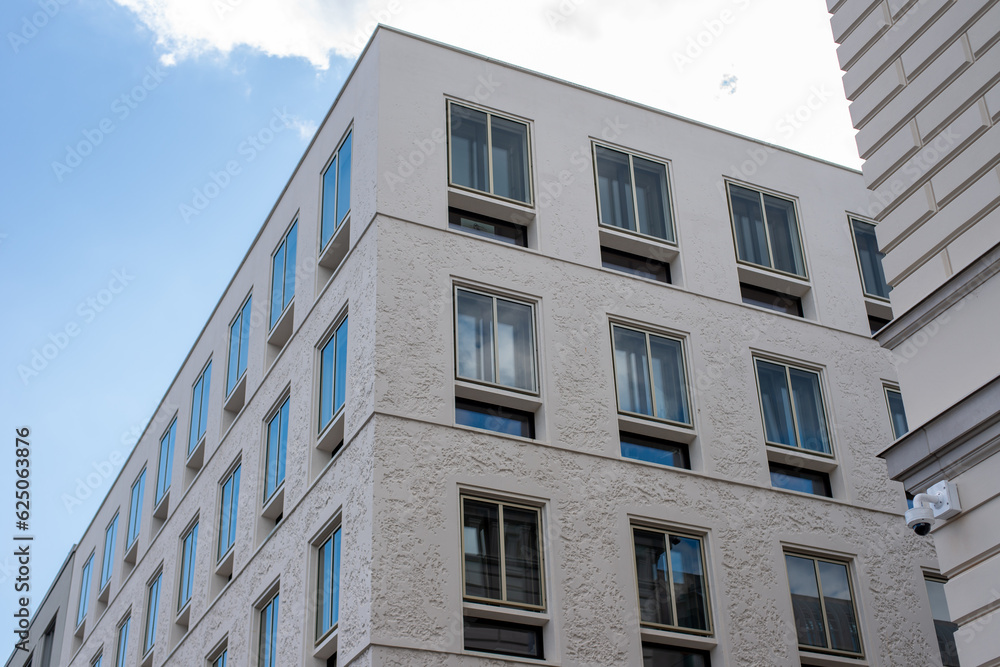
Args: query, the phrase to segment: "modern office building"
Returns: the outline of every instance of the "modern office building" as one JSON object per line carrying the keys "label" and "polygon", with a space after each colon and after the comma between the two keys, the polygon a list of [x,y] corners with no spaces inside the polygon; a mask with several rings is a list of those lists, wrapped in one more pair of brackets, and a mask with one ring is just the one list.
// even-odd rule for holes
{"label": "modern office building", "polygon": [[905,497],[876,455],[900,418],[895,368],[871,336],[873,317],[887,319],[885,300],[869,298],[873,255],[867,192],[861,173],[384,27],[377,30],[278,200],[75,552],[60,666],[540,665],[941,666],[925,575],[937,570],[933,544],[905,530]]}
{"label": "modern office building", "polygon": [[910,428],[883,452],[892,478],[903,482],[911,496],[944,479],[956,483],[962,511],[932,532],[946,583],[947,605],[959,629],[956,636],[962,667],[1000,666],[1000,447],[1000,122],[1000,3],[996,0],[886,0],[828,0],[833,28],[861,156],[865,181],[871,190],[870,219],[875,222],[895,320],[877,334],[897,370]]}

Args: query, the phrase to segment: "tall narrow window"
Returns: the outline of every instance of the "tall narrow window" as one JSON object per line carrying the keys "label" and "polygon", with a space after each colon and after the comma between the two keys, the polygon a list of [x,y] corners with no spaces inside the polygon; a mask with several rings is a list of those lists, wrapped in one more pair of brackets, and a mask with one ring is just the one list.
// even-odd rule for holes
{"label": "tall narrow window", "polygon": [[277,249],[272,259],[272,290],[271,294],[269,330],[273,328],[289,303],[294,295],[297,234],[297,221],[293,224]]}
{"label": "tall narrow window", "polygon": [[483,192],[530,205],[532,201],[528,124],[488,112],[477,110],[449,102],[450,184]]}
{"label": "tall narrow window", "polygon": [[42,646],[39,667],[51,667],[51,662],[55,628],[54,623],[46,629],[43,635],[41,644]]}
{"label": "tall narrow window", "polygon": [[227,667],[227,649],[224,649],[212,662],[212,667]]}
{"label": "tall narrow window", "polygon": [[137,539],[140,531],[145,477],[146,471],[143,469],[134,483],[131,490],[130,509],[126,543],[126,549],[130,549]]}
{"label": "tall narrow window", "polygon": [[737,254],[740,261],[777,270],[805,278],[806,274],[794,203],[788,200],[729,183],[729,189],[732,217],[737,246]]}
{"label": "tall narrow window", "polygon": [[335,232],[348,216],[351,208],[351,173],[352,131],[348,133],[323,174],[322,199],[321,248],[325,248]]}
{"label": "tall narrow window", "polygon": [[217,559],[221,560],[229,551],[235,542],[239,492],[240,467],[239,464],[225,480],[222,485],[220,516],[220,523]]}
{"label": "tall narrow window", "polygon": [[859,219],[851,218],[851,225],[858,263],[862,278],[864,292],[866,296],[887,300],[891,290],[886,281],[882,266],[884,255],[878,247],[874,224]]}
{"label": "tall narrow window", "polygon": [[664,164],[595,144],[594,149],[597,177],[600,223],[670,242],[674,241],[673,227],[671,218],[667,168]]}
{"label": "tall narrow window", "polygon": [[319,431],[322,432],[344,405],[345,399],[347,355],[347,341],[348,321],[346,317],[330,338],[324,345],[321,352],[320,382],[319,393],[320,410]]}
{"label": "tall narrow window", "polygon": [[172,474],[172,466],[176,429],[176,419],[174,419],[167,430],[162,437],[160,443],[154,506],[158,505],[170,487]]}
{"label": "tall narrow window", "polygon": [[77,627],[85,620],[87,614],[89,603],[89,596],[92,576],[93,554],[91,554],[83,566],[81,574],[81,583],[78,608]]}
{"label": "tall narrow window", "polygon": [[277,651],[277,628],[279,605],[279,595],[275,594],[260,611],[260,619],[258,657],[257,667],[276,667],[277,663],[276,657]]}
{"label": "tall narrow window", "polygon": [[146,618],[146,624],[144,636],[143,651],[143,656],[150,652],[155,644],[158,615],[159,599],[162,576],[162,571],[151,581],[148,587]]}
{"label": "tall narrow window", "polygon": [[847,563],[795,554],[785,554],[793,610],[800,649],[813,650],[857,656],[863,655],[852,588]]}
{"label": "tall narrow window", "polygon": [[100,590],[104,589],[110,581],[113,572],[115,548],[117,535],[117,528],[119,515],[116,511],[116,513],[106,528],[105,541],[102,568],[100,582]]}
{"label": "tall narrow window", "polygon": [[267,446],[265,464],[265,476],[264,499],[265,503],[271,497],[283,482],[285,477],[285,459],[287,443],[289,410],[289,400],[287,397],[282,405],[269,421],[267,429]]}
{"label": "tall narrow window", "polygon": [[535,609],[544,609],[540,512],[538,508],[510,504],[469,497],[462,497],[463,515],[464,593],[467,600]]}
{"label": "tall narrow window", "polygon": [[884,388],[894,439],[898,439],[905,435],[909,430],[902,399],[901,393],[897,390],[886,386]]}
{"label": "tall narrow window", "polygon": [[130,619],[128,615],[118,627],[117,645],[115,667],[126,667],[128,663],[127,660],[127,651],[129,635]]}
{"label": "tall narrow window", "polygon": [[702,539],[693,536],[633,526],[633,537],[641,624],[648,627],[686,631],[708,634],[711,629]]}
{"label": "tall narrow window", "polygon": [[469,291],[464,289],[456,289],[456,338],[457,374],[459,378],[488,383],[530,392],[537,392],[533,305]]}
{"label": "tall narrow window", "polygon": [[229,369],[228,370],[227,395],[231,393],[246,372],[249,340],[249,332],[251,320],[251,307],[252,297],[248,297],[230,327]]}
{"label": "tall narrow window", "polygon": [[691,424],[683,356],[683,343],[678,339],[652,334],[613,324],[612,330],[616,379],[619,411],[650,417],[685,425]]}
{"label": "tall narrow window", "polygon": [[193,592],[194,572],[198,530],[198,523],[195,523],[185,534],[182,539],[179,588],[178,597],[178,611],[190,602]]}
{"label": "tall narrow window", "polygon": [[317,606],[317,616],[316,639],[320,640],[338,624],[339,615],[341,531],[338,527],[318,548]]}
{"label": "tall narrow window", "polygon": [[945,581],[936,577],[925,576],[925,582],[929,600],[936,633],[937,641],[943,667],[959,667],[958,653],[954,634],[958,628],[957,624],[952,622],[945,594]]}
{"label": "tall narrow window", "polygon": [[211,372],[211,360],[205,368],[194,385],[192,399],[191,421],[187,453],[190,456],[206,433]]}
{"label": "tall narrow window", "polygon": [[96,656],[90,663],[91,667],[102,667],[103,653]]}
{"label": "tall narrow window", "polygon": [[819,373],[812,371],[763,360],[755,359],[761,406],[767,443],[799,448],[828,455],[832,453],[821,389]]}

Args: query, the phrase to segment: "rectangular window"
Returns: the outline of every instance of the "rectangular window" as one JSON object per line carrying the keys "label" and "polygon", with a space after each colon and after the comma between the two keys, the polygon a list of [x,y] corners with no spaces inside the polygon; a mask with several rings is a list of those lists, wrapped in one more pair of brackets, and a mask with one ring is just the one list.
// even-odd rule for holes
{"label": "rectangular window", "polygon": [[116,658],[115,663],[116,667],[126,667],[127,663],[127,650],[129,634],[130,620],[130,616],[127,616],[118,628]]}
{"label": "rectangular window", "polygon": [[886,386],[884,388],[894,439],[899,439],[908,432],[908,425],[900,391]]}
{"label": "rectangular window", "polygon": [[802,300],[798,297],[740,282],[741,295],[743,303],[803,318]]}
{"label": "rectangular window", "polygon": [[317,642],[337,626],[339,618],[340,562],[341,544],[341,531],[338,527],[318,548],[317,606],[317,619],[316,634]]}
{"label": "rectangular window", "polygon": [[279,595],[275,594],[260,611],[260,619],[258,657],[258,667],[277,667],[276,657],[277,651],[277,629],[279,605]]}
{"label": "rectangular window", "polygon": [[197,545],[198,523],[195,523],[182,538],[182,550],[180,568],[180,577],[178,597],[178,610],[182,609],[191,599],[193,592],[194,571]]}
{"label": "rectangular window", "polygon": [[238,465],[222,484],[218,549],[218,561],[229,552],[235,542],[239,492],[240,466]]}
{"label": "rectangular window", "polygon": [[119,515],[116,513],[106,529],[104,551],[100,584],[100,590],[103,590],[110,580],[113,572],[114,562],[114,557],[117,533],[117,528]]}
{"label": "rectangular window", "polygon": [[453,208],[449,208],[449,227],[456,230],[463,231],[487,238],[522,247],[527,247],[527,232],[524,226],[476,214],[463,211]]}
{"label": "rectangular window", "polygon": [[325,248],[350,212],[352,145],[352,131],[349,131],[324,172],[322,179],[322,198],[321,249]]}
{"label": "rectangular window", "polygon": [[481,382],[533,393],[537,392],[534,322],[534,307],[530,304],[478,293],[458,288],[456,292],[456,360],[458,378]]}
{"label": "rectangular window", "polygon": [[51,667],[51,662],[55,628],[54,623],[48,627],[45,631],[42,638],[42,645],[40,667]]}
{"label": "rectangular window", "polygon": [[158,615],[159,598],[162,575],[161,571],[148,586],[145,635],[144,636],[143,655],[148,654],[153,648],[155,644]]}
{"label": "rectangular window", "polygon": [[670,267],[669,263],[601,246],[602,267],[623,272],[633,275],[669,284],[671,283]]}
{"label": "rectangular window", "polygon": [[102,667],[103,654],[99,654],[91,661],[91,667]]}
{"label": "rectangular window", "polygon": [[542,634],[542,627],[467,616],[464,619],[464,649],[468,650],[538,659],[544,659]]}
{"label": "rectangular window", "polygon": [[224,649],[212,662],[212,667],[226,667],[227,663],[227,649]]}
{"label": "rectangular window", "polygon": [[694,536],[641,527],[632,526],[640,616],[642,626],[703,634],[711,634],[711,628],[702,539]]}
{"label": "rectangular window", "polygon": [[785,557],[797,634],[800,649],[837,653],[858,656],[863,655],[849,572],[847,563],[795,554],[785,553]]}
{"label": "rectangular window", "polygon": [[209,362],[194,385],[192,399],[191,421],[187,454],[190,455],[205,435],[207,426],[208,406],[212,361]]}
{"label": "rectangular window", "polygon": [[251,318],[251,309],[252,295],[244,303],[230,326],[229,364],[227,386],[227,396],[231,393],[246,372]]}
{"label": "rectangular window", "polygon": [[711,667],[710,657],[707,652],[690,649],[684,649],[663,645],[644,642],[642,646],[643,660],[643,667]]}
{"label": "rectangular window", "polygon": [[826,473],[814,471],[797,467],[773,463],[769,463],[771,483],[773,487],[828,497],[832,497],[829,477]]}
{"label": "rectangular window", "polygon": [[462,497],[463,522],[464,594],[466,600],[535,609],[544,609],[540,509],[470,497]]}
{"label": "rectangular window", "polygon": [[321,352],[320,380],[319,391],[320,412],[319,431],[322,432],[344,406],[345,401],[348,318],[345,318],[328,341],[324,345]]}
{"label": "rectangular window", "polygon": [[89,602],[89,594],[91,583],[93,559],[92,553],[82,568],[81,579],[81,584],[78,608],[77,627],[81,625],[85,619],[87,614]]}
{"label": "rectangular window", "polygon": [[176,430],[176,419],[174,419],[165,433],[162,437],[160,443],[154,506],[158,505],[170,487],[172,475],[172,464]]}
{"label": "rectangular window", "polygon": [[691,425],[682,341],[674,338],[652,334],[615,324],[612,328],[615,373],[619,412],[650,417],[687,426]]}
{"label": "rectangular window", "polygon": [[732,218],[737,247],[737,256],[740,261],[772,269],[804,278],[806,274],[794,203],[792,201],[733,184],[729,184],[729,190]]}
{"label": "rectangular window", "polygon": [[654,438],[623,432],[620,436],[621,453],[623,457],[668,466],[690,469],[690,464],[687,444]]}
{"label": "rectangular window", "polygon": [[532,200],[528,125],[490,112],[477,110],[449,102],[450,184],[479,191],[530,205]]}
{"label": "rectangular window", "polygon": [[460,398],[456,398],[456,424],[512,435],[533,439],[535,434],[533,413],[503,406],[484,403]]}
{"label": "rectangular window", "polygon": [[597,174],[597,187],[600,224],[630,231],[673,243],[674,239],[666,164],[654,161],[595,144],[594,151]]}
{"label": "rectangular window", "polygon": [[767,443],[798,448],[827,455],[831,455],[831,446],[820,383],[820,373],[760,359],[755,359],[761,406]]}
{"label": "rectangular window", "polygon": [[864,293],[867,296],[885,300],[889,299],[889,293],[891,289],[887,284],[882,267],[883,253],[879,251],[875,230],[875,224],[851,217],[851,228],[857,255],[857,259],[862,278]]}
{"label": "rectangular window", "polygon": [[925,576],[925,582],[936,632],[937,641],[943,667],[959,667],[958,655],[956,641],[954,636],[958,628],[957,624],[952,623],[945,594],[945,581],[935,577]]}
{"label": "rectangular window", "polygon": [[141,525],[141,520],[144,489],[144,484],[146,471],[143,469],[134,483],[131,490],[130,509],[126,543],[126,551],[130,548],[138,538]]}
{"label": "rectangular window", "polygon": [[269,330],[272,329],[285,309],[291,301],[294,294],[297,234],[297,222],[294,222],[274,254],[272,261],[272,285]]}
{"label": "rectangular window", "polygon": [[282,405],[268,422],[265,467],[264,501],[269,500],[285,479],[285,459],[287,444],[289,409],[290,398],[286,398]]}

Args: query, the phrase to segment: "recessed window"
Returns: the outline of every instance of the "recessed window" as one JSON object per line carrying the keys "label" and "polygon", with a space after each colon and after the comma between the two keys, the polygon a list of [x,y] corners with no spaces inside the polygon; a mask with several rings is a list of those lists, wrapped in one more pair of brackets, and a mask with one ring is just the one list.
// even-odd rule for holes
{"label": "recessed window", "polygon": [[759,359],[755,359],[766,440],[768,444],[787,446],[824,454],[831,455],[831,446],[818,372]]}
{"label": "recessed window", "polygon": [[104,551],[100,584],[100,589],[103,590],[110,581],[113,572],[114,564],[114,559],[119,515],[116,511],[116,513],[106,528]]}
{"label": "recessed window", "polygon": [[146,624],[144,636],[143,651],[144,656],[152,650],[156,641],[156,635],[160,590],[162,575],[160,571],[148,585],[146,615]]}
{"label": "recessed window", "polygon": [[600,224],[637,233],[670,242],[674,242],[666,164],[658,162],[595,144],[594,149],[597,178]]}
{"label": "recessed window", "polygon": [[890,320],[885,319],[872,316],[868,316],[868,320],[871,334],[873,335],[890,323]]}
{"label": "recessed window", "polygon": [[211,663],[212,667],[227,667],[227,649],[223,649],[223,651],[214,658]]}
{"label": "recessed window", "polygon": [[643,667],[711,667],[710,658],[708,652],[645,642],[642,644],[643,662]]}
{"label": "recessed window", "polygon": [[190,600],[193,594],[194,572],[197,545],[198,523],[196,523],[182,536],[179,590],[178,595],[178,610],[182,609]]}
{"label": "recessed window", "polygon": [[959,667],[959,662],[955,634],[959,626],[952,622],[945,594],[945,581],[937,577],[925,576],[925,582],[936,633],[939,651],[943,667]]}
{"label": "recessed window", "polygon": [[323,174],[322,197],[321,249],[326,247],[336,231],[348,216],[351,208],[351,176],[352,132],[349,131],[329,163]]}
{"label": "recessed window", "polygon": [[347,356],[347,341],[348,321],[346,317],[322,348],[321,355],[319,394],[319,430],[321,433],[343,407],[345,400]]}
{"label": "recessed window", "polygon": [[729,184],[729,190],[732,218],[737,247],[737,256],[740,261],[804,278],[806,273],[794,202],[789,200],[733,184]]}
{"label": "recessed window", "polygon": [[115,667],[126,667],[127,663],[127,651],[129,635],[130,621],[130,616],[127,616],[118,627]]}
{"label": "recessed window", "polygon": [[340,567],[341,541],[341,531],[339,527],[318,547],[316,630],[316,638],[317,642],[330,632],[338,625],[339,615]]}
{"label": "recessed window", "polygon": [[249,341],[249,333],[251,321],[251,307],[252,297],[248,297],[230,326],[229,363],[227,385],[227,396],[231,393],[246,372]]}
{"label": "recessed window", "polygon": [[154,506],[158,505],[170,487],[172,475],[172,465],[176,431],[176,419],[174,419],[167,430],[162,437],[160,443]]}
{"label": "recessed window", "polygon": [[527,231],[524,226],[449,207],[449,228],[470,233],[487,238],[522,247],[528,247]]}
{"label": "recessed window", "polygon": [[466,399],[456,398],[456,424],[512,435],[528,438],[534,438],[535,434],[533,413],[503,406],[483,403]]}
{"label": "recessed window", "polygon": [[863,654],[851,581],[847,563],[838,561],[786,553],[785,557],[799,647],[800,649],[858,656]]}
{"label": "recessed window", "polygon": [[691,421],[683,356],[683,343],[679,339],[645,332],[615,324],[612,328],[615,374],[617,388],[619,412],[650,417],[687,426],[691,426]]}
{"label": "recessed window", "polygon": [[774,463],[770,463],[769,466],[771,483],[773,487],[828,497],[832,497],[829,475],[825,473],[802,468]]}
{"label": "recessed window", "polygon": [[741,296],[743,303],[799,317],[803,317],[802,301],[799,297],[791,295],[745,283],[740,283]]}
{"label": "recessed window", "polygon": [[193,388],[192,399],[191,422],[189,434],[189,442],[187,452],[189,456],[193,453],[198,444],[204,436],[207,428],[208,406],[212,362],[210,360],[204,370],[198,378]]}
{"label": "recessed window", "polygon": [[619,271],[640,277],[669,284],[671,283],[670,267],[669,263],[632,254],[606,247],[601,247],[602,267]]}
{"label": "recessed window", "polygon": [[534,307],[530,304],[458,288],[456,292],[456,362],[458,378],[481,382],[533,393],[537,392],[534,328]]}
{"label": "recessed window", "polygon": [[620,436],[621,453],[622,457],[669,466],[690,469],[690,464],[687,444],[654,438],[623,432]]}
{"label": "recessed window", "polygon": [[240,464],[231,472],[223,482],[221,492],[220,522],[217,559],[221,560],[225,554],[229,552],[235,541],[239,499]]}
{"label": "recessed window", "polygon": [[632,526],[640,617],[641,624],[647,627],[705,634],[711,634],[711,626],[702,539],[694,536],[642,527]]}
{"label": "recessed window", "polygon": [[884,390],[891,423],[893,435],[894,439],[898,439],[905,435],[909,430],[904,408],[902,396],[899,390],[886,386],[885,385]]}
{"label": "recessed window", "polygon": [[103,653],[99,653],[90,663],[91,667],[102,667]]}
{"label": "recessed window", "polygon": [[448,107],[449,115],[450,181],[452,185],[463,187],[530,205],[532,201],[529,149],[529,132],[527,124],[491,112],[474,109],[449,102]]}
{"label": "recessed window", "polygon": [[464,620],[464,646],[466,650],[539,659],[544,659],[542,632],[542,628],[537,626],[466,616]]}
{"label": "recessed window", "polygon": [[274,414],[268,422],[267,431],[267,444],[265,456],[264,497],[265,502],[272,496],[285,479],[285,463],[288,433],[289,403],[290,399],[286,398],[282,405]]}
{"label": "recessed window", "polygon": [[875,230],[875,224],[854,218],[850,218],[851,226],[858,263],[862,278],[864,293],[867,296],[879,299],[888,300],[891,289],[886,282],[882,266],[883,253],[879,251]]}
{"label": "recessed window", "polygon": [[81,574],[81,584],[78,608],[78,614],[76,624],[78,628],[85,619],[87,614],[89,603],[89,595],[92,576],[93,554],[91,554],[83,566]]}
{"label": "recessed window", "polygon": [[131,491],[129,521],[128,526],[126,542],[126,549],[128,549],[135,543],[138,538],[141,525],[141,520],[145,478],[146,470],[143,469],[134,483],[133,483]]}
{"label": "recessed window", "polygon": [[269,330],[273,328],[294,296],[297,234],[297,221],[291,227],[272,257],[272,286],[270,308]]}
{"label": "recessed window", "polygon": [[257,667],[277,667],[277,628],[279,605],[279,595],[275,594],[260,610],[259,641]]}

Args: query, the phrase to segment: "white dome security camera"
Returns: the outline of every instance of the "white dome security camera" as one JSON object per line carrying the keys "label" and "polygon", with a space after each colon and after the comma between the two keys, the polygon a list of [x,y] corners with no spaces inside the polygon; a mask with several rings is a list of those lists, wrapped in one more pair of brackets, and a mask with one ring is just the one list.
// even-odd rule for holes
{"label": "white dome security camera", "polygon": [[913,529],[918,536],[926,536],[930,531],[936,519],[948,519],[958,514],[961,510],[958,496],[957,487],[953,482],[942,481],[928,488],[926,493],[917,494],[913,500],[913,508],[906,511],[905,516],[907,527]]}
{"label": "white dome security camera", "polygon": [[916,534],[920,536],[924,536],[928,534],[935,521],[933,510],[929,507],[916,507],[906,511],[905,516],[907,523],[907,527],[913,529]]}

